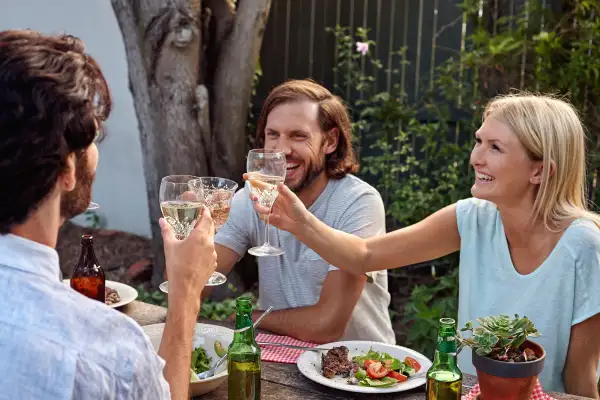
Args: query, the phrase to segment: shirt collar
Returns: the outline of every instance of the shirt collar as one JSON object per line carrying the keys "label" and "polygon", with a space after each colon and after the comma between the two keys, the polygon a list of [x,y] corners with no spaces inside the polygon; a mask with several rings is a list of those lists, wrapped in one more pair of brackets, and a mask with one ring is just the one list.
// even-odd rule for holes
{"label": "shirt collar", "polygon": [[38,275],[51,280],[58,280],[60,273],[59,259],[58,254],[55,249],[37,242],[12,234],[0,235],[0,265],[5,267],[17,269],[21,271]]}

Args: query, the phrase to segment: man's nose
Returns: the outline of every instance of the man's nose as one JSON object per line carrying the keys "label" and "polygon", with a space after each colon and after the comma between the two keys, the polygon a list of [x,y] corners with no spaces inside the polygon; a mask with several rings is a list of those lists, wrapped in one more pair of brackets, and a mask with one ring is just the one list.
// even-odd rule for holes
{"label": "man's nose", "polygon": [[289,156],[292,152],[292,147],[290,141],[285,138],[284,136],[280,137],[276,144],[276,148],[283,152],[286,156]]}

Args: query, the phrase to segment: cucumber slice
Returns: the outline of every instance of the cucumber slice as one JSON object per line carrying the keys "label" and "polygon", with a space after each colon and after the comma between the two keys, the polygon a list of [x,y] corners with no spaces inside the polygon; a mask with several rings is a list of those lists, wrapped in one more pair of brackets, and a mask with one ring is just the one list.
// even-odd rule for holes
{"label": "cucumber slice", "polygon": [[219,358],[226,354],[227,352],[223,347],[221,343],[218,340],[214,342],[214,350],[217,355]]}

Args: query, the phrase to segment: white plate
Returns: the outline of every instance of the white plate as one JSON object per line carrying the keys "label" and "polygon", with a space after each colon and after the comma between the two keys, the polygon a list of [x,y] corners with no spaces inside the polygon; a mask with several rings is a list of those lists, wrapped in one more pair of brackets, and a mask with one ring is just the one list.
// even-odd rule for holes
{"label": "white plate", "polygon": [[[226,350],[233,340],[234,333],[232,329],[215,325],[196,323],[195,328],[195,333],[192,347],[195,348],[201,346],[205,349],[208,356],[212,358],[213,365],[219,359],[214,350],[214,344],[217,339]],[[214,376],[200,381],[190,382],[189,387],[189,393],[193,396],[199,396],[214,390],[224,382],[226,381],[228,375],[226,362],[224,362],[216,371]],[[164,323],[142,326],[145,333],[147,334],[154,349],[158,351],[164,328]]]}
{"label": "white plate", "polygon": [[[125,305],[130,303],[135,300],[138,296],[137,290],[130,286],[116,281],[106,280],[105,283],[106,286],[114,290],[119,294],[120,300],[119,302],[107,306],[113,308],[117,308]],[[63,279],[63,283],[70,284],[70,279]]]}
{"label": "white plate", "polygon": [[[339,376],[330,379],[323,376],[321,370],[321,355],[327,352],[318,352],[306,351],[298,358],[297,363],[298,368],[304,376],[313,381],[329,387],[350,392],[363,393],[388,393],[406,391],[421,386],[426,383],[426,378],[422,376],[414,378],[410,378],[406,381],[387,388],[367,387],[348,384],[347,379]],[[423,355],[413,350],[403,347],[378,342],[364,341],[341,341],[318,346],[315,348],[331,348],[341,346],[346,346],[349,351],[348,355],[350,359],[355,356],[365,354],[371,348],[375,351],[387,353],[403,362],[406,356],[412,357],[420,363],[421,369],[417,372],[422,372],[428,370],[433,363]]]}

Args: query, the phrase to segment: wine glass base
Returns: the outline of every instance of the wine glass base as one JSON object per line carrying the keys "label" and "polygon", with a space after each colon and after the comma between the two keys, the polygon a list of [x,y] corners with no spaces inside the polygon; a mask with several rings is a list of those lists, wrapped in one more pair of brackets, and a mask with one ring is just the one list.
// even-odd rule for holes
{"label": "wine glass base", "polygon": [[[220,285],[226,282],[227,278],[222,274],[218,272],[214,272],[209,279],[205,285],[206,286],[215,286]],[[168,294],[168,281],[165,281],[159,285],[159,289],[164,293]]]}
{"label": "wine glass base", "polygon": [[217,272],[213,272],[213,273],[207,282],[205,286],[215,286],[220,285],[226,282],[227,280],[226,276],[221,273]]}
{"label": "wine glass base", "polygon": [[264,244],[262,246],[254,247],[248,250],[248,253],[255,256],[259,257],[264,256],[277,256],[282,255],[286,252],[283,249]]}

